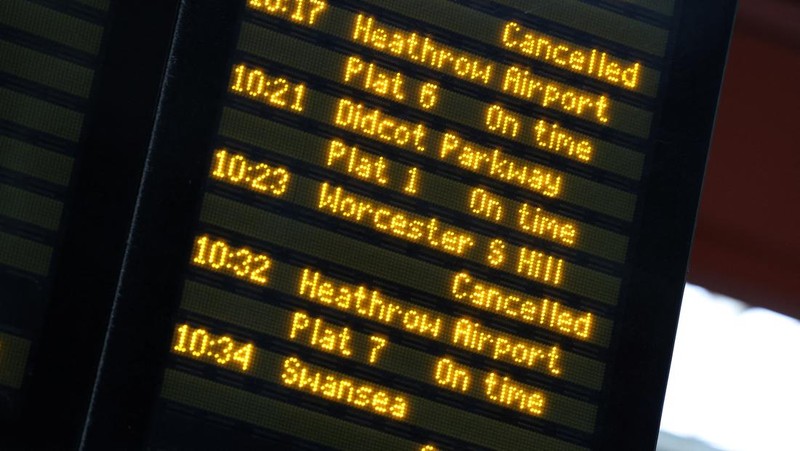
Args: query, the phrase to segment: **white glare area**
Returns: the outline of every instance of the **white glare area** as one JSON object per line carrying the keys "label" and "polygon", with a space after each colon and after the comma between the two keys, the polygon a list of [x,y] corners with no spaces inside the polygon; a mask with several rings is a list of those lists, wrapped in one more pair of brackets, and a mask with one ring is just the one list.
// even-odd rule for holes
{"label": "white glare area", "polygon": [[680,436],[696,438],[722,450],[733,451],[800,451],[800,321],[760,308],[751,308],[740,302],[714,294],[695,286],[687,285],[684,297],[661,424],[661,430]]}

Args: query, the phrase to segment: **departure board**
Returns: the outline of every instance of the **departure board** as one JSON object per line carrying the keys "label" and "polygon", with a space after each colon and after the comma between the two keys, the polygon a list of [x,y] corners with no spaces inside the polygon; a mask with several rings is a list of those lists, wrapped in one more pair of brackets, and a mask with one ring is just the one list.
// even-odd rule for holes
{"label": "departure board", "polygon": [[69,203],[74,166],[81,153],[79,144],[98,63],[109,0],[90,0],[49,3],[20,0],[8,0],[0,3],[0,116],[0,260],[0,416],[6,418],[18,412],[18,393],[29,371],[28,358],[34,343],[40,334],[53,280],[53,262],[62,238],[64,210]]}
{"label": "departure board", "polygon": [[315,449],[540,449],[544,450],[641,449],[654,446],[694,220],[733,11],[733,2],[542,0],[238,0],[224,5],[187,1],[181,10],[136,218],[84,443],[91,449],[113,443],[136,443],[156,449],[221,449],[279,446]]}

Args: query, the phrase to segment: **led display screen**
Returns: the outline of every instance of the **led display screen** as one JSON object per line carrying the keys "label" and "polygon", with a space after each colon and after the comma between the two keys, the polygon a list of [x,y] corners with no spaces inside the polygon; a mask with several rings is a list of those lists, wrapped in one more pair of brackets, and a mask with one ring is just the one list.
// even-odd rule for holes
{"label": "led display screen", "polygon": [[80,142],[100,53],[109,1],[105,0],[44,3],[21,0],[7,0],[0,5],[0,72],[2,79],[0,90],[0,210],[0,383],[0,413],[5,417],[16,415],[18,408],[18,393],[29,371],[29,356],[40,334],[53,280],[54,260],[59,251],[66,208],[70,201],[73,171],[81,153]]}
{"label": "led display screen", "polygon": [[[175,22],[177,0],[153,2],[119,2],[108,0],[10,0],[0,2],[0,430],[0,449],[75,449],[80,437],[117,284],[152,125],[165,62]],[[47,434],[29,433],[47,424]]]}
{"label": "led display screen", "polygon": [[[88,444],[113,443],[110,422],[126,430],[126,439],[158,449],[281,445],[317,449],[598,449],[614,441],[621,426],[643,408],[644,448],[655,432],[688,251],[732,13],[729,1],[713,21],[703,15],[712,2],[537,0],[452,1],[442,0],[241,0],[224,6],[185,2],[180,15],[127,261],[117,300],[118,332],[112,324],[86,438]],[[686,44],[694,45],[688,79],[679,68]],[[647,389],[626,386],[638,367]],[[640,359],[641,349],[650,347],[653,362]],[[705,23],[706,36],[688,31]],[[651,278],[650,263],[663,266]],[[709,66],[698,76],[700,58]]]}

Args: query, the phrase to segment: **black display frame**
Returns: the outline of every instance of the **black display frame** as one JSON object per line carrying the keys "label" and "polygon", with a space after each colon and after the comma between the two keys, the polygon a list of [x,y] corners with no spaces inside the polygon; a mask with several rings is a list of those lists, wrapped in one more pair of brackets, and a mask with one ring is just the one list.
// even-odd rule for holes
{"label": "black display frame", "polygon": [[[209,163],[204,157],[213,143],[228,76],[229,59],[235,44],[242,2],[184,1],[181,7],[133,225],[83,441],[84,448],[143,447],[149,424],[149,413],[155,404],[172,333],[172,319],[182,291],[186,262],[191,251],[193,237],[186,233],[195,226]],[[655,449],[695,221],[736,5],[735,0],[706,0],[702,1],[679,1],[675,14],[680,19],[673,37],[674,57],[664,70],[663,104],[653,128],[654,156],[643,182],[637,214],[641,229],[639,240],[631,243],[626,278],[626,298],[648,300],[626,302],[616,322],[617,359],[610,359],[606,377],[617,381],[602,403],[593,449]],[[169,116],[169,126],[157,121]]]}
{"label": "black display frame", "polygon": [[78,447],[88,410],[123,258],[147,151],[156,107],[179,1],[135,2],[111,0],[106,18],[96,67],[68,192],[58,242],[51,265],[53,273],[47,290],[47,299],[41,329],[25,367],[29,370],[18,395],[19,411],[13,418],[0,424],[0,449],[74,449]]}

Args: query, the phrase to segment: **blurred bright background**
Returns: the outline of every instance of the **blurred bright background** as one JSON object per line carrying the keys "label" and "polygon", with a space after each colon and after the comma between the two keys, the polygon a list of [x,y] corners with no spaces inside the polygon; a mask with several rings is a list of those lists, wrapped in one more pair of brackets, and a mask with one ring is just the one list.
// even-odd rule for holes
{"label": "blurred bright background", "polygon": [[661,425],[662,433],[658,450],[670,450],[795,451],[800,449],[800,321],[762,308],[754,308],[733,299],[711,293],[697,286],[687,285],[685,293]]}

